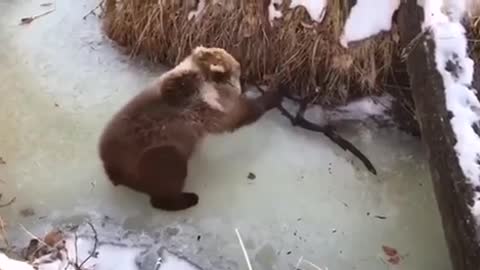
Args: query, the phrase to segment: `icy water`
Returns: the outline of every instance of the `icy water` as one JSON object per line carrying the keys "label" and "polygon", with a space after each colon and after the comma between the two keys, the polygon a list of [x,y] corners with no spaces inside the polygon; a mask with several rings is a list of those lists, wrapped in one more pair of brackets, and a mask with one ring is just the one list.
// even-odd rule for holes
{"label": "icy water", "polygon": [[[37,235],[43,235],[54,226],[91,220],[103,241],[125,241],[136,250],[156,242],[203,269],[248,269],[234,229],[239,229],[254,270],[285,269],[315,269],[309,262],[323,270],[366,269],[447,270],[451,269],[438,211],[420,142],[394,129],[367,128],[359,123],[343,128],[343,133],[370,158],[379,172],[378,176],[371,175],[356,158],[340,149],[323,136],[294,128],[276,111],[269,112],[261,121],[234,134],[208,138],[191,162],[187,189],[200,194],[199,206],[179,213],[167,213],[150,208],[147,197],[121,187],[115,188],[107,181],[97,156],[97,141],[104,125],[114,112],[163,70],[138,63],[121,54],[101,33],[98,19],[93,16],[81,18],[97,5],[95,1],[58,1],[51,5],[41,5],[50,1],[24,1],[0,0],[0,142],[0,156],[5,163],[0,165],[0,191],[2,204],[16,198],[10,206],[0,208],[0,215],[5,220],[10,243],[26,245],[29,238],[23,227]],[[383,245],[396,248],[402,257],[398,265],[390,263],[382,250]],[[97,270],[136,269],[134,264],[122,263],[115,266],[98,265]],[[19,25],[21,18],[40,14],[51,9],[56,10],[26,25]],[[130,258],[121,251],[107,250],[101,256],[126,260]]]}

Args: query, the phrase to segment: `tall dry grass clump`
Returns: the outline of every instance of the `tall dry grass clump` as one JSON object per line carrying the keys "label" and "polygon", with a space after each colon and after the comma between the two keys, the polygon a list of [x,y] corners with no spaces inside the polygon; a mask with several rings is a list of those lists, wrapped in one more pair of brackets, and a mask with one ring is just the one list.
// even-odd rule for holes
{"label": "tall dry grass clump", "polygon": [[284,0],[280,7],[283,17],[271,23],[268,17],[269,0],[214,0],[198,1],[206,6],[195,16],[191,16],[198,6],[196,0],[107,0],[104,16],[104,30],[110,38],[126,48],[131,55],[140,54],[153,61],[173,66],[190,53],[191,49],[198,45],[223,47],[234,55],[242,64],[244,79],[250,83],[267,84],[273,81],[285,83],[294,93],[303,97],[308,96],[319,104],[340,104],[351,98],[383,92],[383,83],[389,73],[396,45],[392,34],[384,34],[378,37],[360,42],[348,49],[343,48],[338,41],[351,6],[348,0],[337,0],[329,1],[324,20],[320,23],[311,20],[304,7],[289,9],[290,1]]}

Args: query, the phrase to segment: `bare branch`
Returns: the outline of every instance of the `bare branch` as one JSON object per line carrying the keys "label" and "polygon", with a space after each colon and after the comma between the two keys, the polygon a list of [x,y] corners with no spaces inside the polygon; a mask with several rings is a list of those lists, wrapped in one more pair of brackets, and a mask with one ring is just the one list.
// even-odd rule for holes
{"label": "bare branch", "polygon": [[283,87],[279,87],[277,91],[281,91],[283,96],[296,102],[300,103],[300,108],[296,115],[293,115],[284,107],[281,104],[277,106],[282,115],[289,119],[292,125],[301,127],[310,131],[319,132],[323,133],[327,137],[336,144],[346,151],[349,151],[358,158],[359,158],[369,171],[375,175],[377,174],[376,169],[366,156],[357,148],[353,144],[336,133],[333,126],[328,125],[322,126],[311,122],[305,119],[304,115],[308,105],[308,99],[301,99],[294,97],[290,96],[287,92]]}
{"label": "bare branch", "polygon": [[95,228],[91,222],[87,222],[87,223],[90,227],[94,234],[94,246],[88,257],[84,260],[82,262],[78,267],[80,269],[82,269],[83,265],[87,262],[94,256],[96,255],[98,246],[98,234]]}

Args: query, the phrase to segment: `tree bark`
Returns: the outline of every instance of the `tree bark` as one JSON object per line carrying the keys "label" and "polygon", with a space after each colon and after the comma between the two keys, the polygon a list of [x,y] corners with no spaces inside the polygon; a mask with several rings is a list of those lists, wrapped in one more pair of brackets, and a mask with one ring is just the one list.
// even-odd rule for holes
{"label": "tree bark", "polygon": [[435,44],[429,33],[421,34],[421,24],[423,20],[423,9],[417,5],[417,0],[408,0],[400,7],[398,19],[401,41],[404,48],[409,45],[410,49],[407,56],[406,62],[416,109],[417,120],[419,120],[423,143],[426,149],[430,170],[438,205],[440,211],[445,235],[449,248],[453,269],[458,270],[480,270],[480,253],[479,228],[468,206],[473,204],[473,190],[460,167],[457,155],[454,146],[457,141],[450,122],[452,115],[446,108],[445,95],[445,89],[442,78],[436,69],[435,56]]}

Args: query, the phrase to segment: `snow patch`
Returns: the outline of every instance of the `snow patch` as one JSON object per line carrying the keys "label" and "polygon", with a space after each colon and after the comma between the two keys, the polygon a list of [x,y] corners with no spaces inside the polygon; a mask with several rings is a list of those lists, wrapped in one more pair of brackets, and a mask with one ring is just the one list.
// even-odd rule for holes
{"label": "snow patch", "polygon": [[[394,98],[389,95],[382,96],[366,97],[351,102],[346,105],[333,108],[333,109],[323,107],[319,105],[309,105],[304,114],[304,118],[309,121],[318,125],[325,125],[347,120],[352,121],[362,121],[371,118],[375,118],[379,120],[389,120],[388,112],[391,108],[391,106]],[[286,99],[285,98],[282,102],[283,107],[292,115],[296,115],[300,106],[296,102]]]}
{"label": "snow patch", "polygon": [[[460,21],[465,14],[465,1],[456,0],[455,4],[449,0],[444,2],[437,0],[428,0],[424,2],[425,21],[423,25],[425,31],[431,31],[435,44],[435,56],[436,66],[442,77],[445,88],[446,102],[446,107],[453,115],[450,121],[457,140],[455,147],[461,169],[466,177],[474,187],[480,187],[480,138],[475,129],[479,129],[480,121],[480,103],[476,95],[476,90],[470,87],[473,81],[474,63],[467,53],[467,41],[464,28]],[[480,192],[475,192],[475,200],[472,209],[474,216],[480,219]],[[464,2],[463,5],[457,2]]]}
{"label": "snow patch", "polygon": [[383,95],[385,96],[373,97],[367,97],[359,99],[348,104],[344,106],[338,107],[331,111],[327,112],[330,121],[351,120],[365,120],[368,118],[374,117],[388,119],[387,112],[391,107],[393,99],[390,95]]}
{"label": "snow patch", "polygon": [[200,269],[196,267],[190,263],[171,253],[165,250],[163,254],[163,258],[166,258],[160,262],[158,270],[198,270]]}
{"label": "snow patch", "polygon": [[327,0],[292,0],[290,6],[293,9],[299,6],[303,6],[307,11],[312,20],[317,21],[315,22],[321,23],[323,20],[325,13],[327,4]]}
{"label": "snow patch", "polygon": [[108,270],[141,270],[145,269],[168,270],[202,270],[186,259],[171,252],[160,244],[149,244],[141,242],[141,235],[136,238],[126,238],[110,237],[106,234],[98,235],[95,241],[95,237],[82,231],[86,229],[77,229],[76,233],[72,232],[65,233],[64,236],[58,243],[63,240],[65,244],[55,244],[56,247],[52,247],[46,250],[40,257],[34,257],[33,262],[29,263],[12,259],[8,257],[4,254],[0,252],[0,270],[78,270],[77,266],[82,265],[82,269]]}
{"label": "snow patch", "polygon": [[270,24],[273,24],[273,21],[278,18],[280,18],[283,16],[281,10],[277,10],[276,7],[276,5],[281,5],[283,0],[271,0],[269,5],[268,10]]}
{"label": "snow patch", "polygon": [[309,105],[304,114],[304,118],[309,121],[316,124],[321,125],[325,125],[329,124],[329,118],[328,118],[326,110],[321,106],[317,105]]}
{"label": "snow patch", "polygon": [[343,32],[340,38],[340,42],[343,47],[347,48],[350,42],[359,41],[373,36],[383,31],[389,31],[391,27],[393,14],[399,6],[401,0],[384,0],[380,1],[376,0],[357,0],[357,2],[350,12],[349,16],[346,21]]}
{"label": "snow patch", "polygon": [[187,17],[189,21],[190,20],[194,18],[196,18],[198,19],[205,8],[206,4],[206,0],[199,0],[197,6],[196,10],[190,11]]}
{"label": "snow patch", "polygon": [[4,253],[0,253],[0,269],[5,270],[34,270],[34,268],[30,265],[25,262],[19,261],[12,259],[8,258]]}

